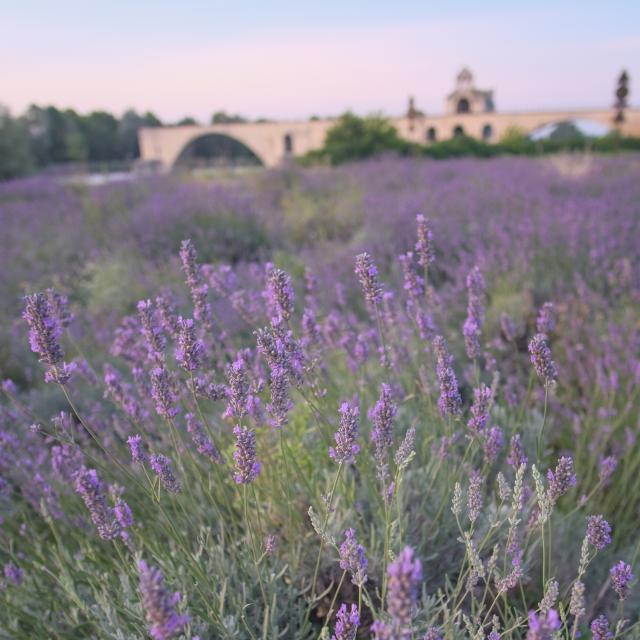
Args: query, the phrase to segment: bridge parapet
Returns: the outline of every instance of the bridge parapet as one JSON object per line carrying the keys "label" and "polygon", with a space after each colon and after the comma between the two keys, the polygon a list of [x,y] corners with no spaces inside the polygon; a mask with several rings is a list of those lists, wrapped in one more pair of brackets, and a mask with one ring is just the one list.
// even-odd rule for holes
{"label": "bridge parapet", "polygon": [[[310,120],[308,121],[216,124],[204,126],[195,125],[143,128],[139,130],[140,159],[145,162],[155,162],[163,169],[170,170],[188,145],[199,138],[213,133],[235,139],[248,147],[266,167],[275,167],[291,156],[298,156],[322,147],[328,130],[335,124],[335,120]],[[421,144],[451,138],[460,133],[493,142],[500,140],[509,129],[515,127],[528,134],[545,125],[571,120],[587,120],[613,128],[614,111],[610,109],[583,111],[558,111],[519,113],[474,113],[394,118],[390,120],[402,138]],[[625,113],[626,121],[619,127],[623,135],[640,137],[640,109],[628,109]]]}

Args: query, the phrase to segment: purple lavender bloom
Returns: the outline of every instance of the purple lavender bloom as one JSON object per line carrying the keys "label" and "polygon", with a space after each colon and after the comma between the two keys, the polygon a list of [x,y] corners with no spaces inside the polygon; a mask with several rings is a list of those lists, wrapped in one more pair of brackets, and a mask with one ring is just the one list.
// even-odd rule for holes
{"label": "purple lavender bloom", "polygon": [[506,342],[511,343],[515,341],[516,328],[514,323],[510,316],[505,313],[501,314],[500,322],[502,334]]}
{"label": "purple lavender bloom", "polygon": [[417,303],[419,299],[423,297],[425,293],[425,286],[424,279],[417,274],[414,264],[414,253],[410,251],[405,254],[400,255],[399,259],[402,268],[404,283],[403,287],[411,300]]}
{"label": "purple lavender bloom", "polygon": [[175,351],[175,356],[178,363],[186,372],[193,372],[201,365],[203,357],[204,349],[202,342],[197,339],[194,322],[192,319],[186,319],[179,317],[177,321],[178,325],[177,347]]}
{"label": "purple lavender bloom", "polygon": [[480,355],[480,335],[484,320],[485,308],[484,310],[485,283],[482,274],[477,266],[474,266],[467,276],[466,282],[468,294],[467,317],[463,326],[463,333],[468,357],[472,360],[476,360]]}
{"label": "purple lavender bloom", "polygon": [[113,509],[115,517],[122,530],[123,530],[133,525],[133,516],[131,510],[129,506],[126,502],[122,500],[118,500],[117,504],[115,505]]}
{"label": "purple lavender bloom", "polygon": [[132,393],[131,386],[124,382],[119,372],[109,364],[104,364],[104,380],[106,387],[104,397],[110,397],[116,402],[127,415],[136,420],[141,417],[141,410],[138,402]]}
{"label": "purple lavender bloom", "polygon": [[331,639],[332,640],[355,640],[358,627],[360,623],[357,606],[353,603],[349,611],[346,604],[343,602],[336,615],[335,632]]}
{"label": "purple lavender bloom", "polygon": [[393,627],[399,639],[403,640],[411,636],[411,628],[412,611],[416,604],[417,598],[418,586],[422,578],[422,568],[420,560],[414,557],[414,550],[407,546],[399,553],[397,557],[388,567],[388,578],[387,611],[391,617]]}
{"label": "purple lavender bloom", "polygon": [[537,333],[548,334],[554,330],[556,325],[556,313],[554,304],[550,302],[545,302],[539,312],[536,323]]}
{"label": "purple lavender bloom", "polygon": [[548,491],[550,499],[554,503],[572,487],[576,485],[576,476],[574,472],[572,457],[562,456],[559,460],[554,472],[550,468],[547,472],[547,478],[549,483],[549,487]]}
{"label": "purple lavender bloom", "polygon": [[204,323],[209,327],[212,323],[212,313],[210,304],[207,302],[208,286],[203,283],[201,273],[200,267],[197,260],[197,253],[191,240],[182,240],[180,251],[180,256],[187,285],[190,291],[194,307],[194,315],[195,319]]}
{"label": "purple lavender bloom", "polygon": [[524,452],[521,441],[520,435],[516,433],[512,437],[511,442],[510,451],[507,457],[507,462],[515,471],[523,464],[528,464],[528,459]]}
{"label": "purple lavender bloom", "polygon": [[429,627],[426,632],[422,639],[423,640],[443,640],[443,636],[441,630],[436,627]]}
{"label": "purple lavender bloom", "polygon": [[294,303],[295,295],[289,274],[280,269],[272,268],[268,270],[267,293],[267,299],[270,307],[277,316],[287,321],[291,318],[294,310]]}
{"label": "purple lavender bloom", "polygon": [[178,318],[174,307],[167,295],[156,296],[155,303],[161,321],[162,327],[174,340],[177,339],[180,327],[178,323]]}
{"label": "purple lavender bloom", "polygon": [[440,412],[443,417],[451,416],[456,417],[460,415],[462,408],[462,402],[455,373],[452,366],[453,358],[448,352],[445,340],[442,336],[436,336],[433,341],[433,346],[436,357],[436,373],[438,378],[440,389],[440,396],[438,402]]}
{"label": "purple lavender bloom", "polygon": [[350,528],[345,531],[345,538],[339,549],[340,557],[340,568],[344,571],[349,571],[352,583],[359,587],[363,586],[367,581],[367,575],[368,561],[366,557],[364,547],[357,542],[354,529]]}
{"label": "purple lavender bloom", "polygon": [[276,538],[274,534],[267,534],[264,545],[265,554],[271,556],[275,552],[276,546]]}
{"label": "purple lavender bloom", "polygon": [[10,562],[4,565],[3,572],[6,579],[15,586],[19,586],[22,582],[24,578],[24,571],[12,562]]}
{"label": "purple lavender bloom", "polygon": [[174,406],[177,401],[177,397],[174,391],[172,382],[168,372],[163,365],[152,369],[150,373],[151,383],[151,390],[157,412],[160,416],[170,420],[179,413],[178,407]]}
{"label": "purple lavender bloom", "polygon": [[606,484],[609,480],[613,474],[617,466],[618,462],[617,458],[614,456],[609,456],[600,460],[599,469],[599,475],[600,481]]}
{"label": "purple lavender bloom", "polygon": [[256,457],[256,435],[255,431],[248,428],[237,425],[233,431],[236,437],[236,449],[233,455],[235,466],[235,472],[234,479],[237,484],[248,484],[257,478],[260,472],[261,466]]}
{"label": "purple lavender bloom", "polygon": [[240,421],[247,413],[247,400],[249,388],[247,377],[246,365],[244,360],[239,354],[235,361],[226,367],[226,374],[228,382],[227,393],[227,406],[223,416],[226,418],[234,418]]}
{"label": "purple lavender bloom", "polygon": [[12,379],[7,378],[2,381],[1,386],[2,390],[9,395],[16,395],[18,391],[15,384]]}
{"label": "purple lavender bloom", "polygon": [[68,297],[55,291],[54,289],[48,288],[46,292],[49,307],[53,316],[55,316],[61,327],[67,328],[73,319],[73,315],[70,311]]}
{"label": "purple lavender bloom", "polygon": [[355,272],[361,285],[366,301],[374,307],[382,301],[382,296],[383,290],[379,280],[378,270],[369,253],[365,252],[356,256]]}
{"label": "purple lavender bloom", "polygon": [[497,426],[492,426],[484,435],[483,449],[486,461],[490,464],[494,462],[502,449],[504,444],[504,436],[501,428]]}
{"label": "purple lavender bloom", "polygon": [[544,614],[538,616],[535,611],[530,611],[528,617],[529,627],[526,640],[552,640],[555,632],[561,628],[561,623],[557,611],[551,607],[547,612],[545,617]]}
{"label": "purple lavender bloom", "polygon": [[66,384],[70,377],[73,367],[64,363],[64,352],[60,344],[62,329],[50,306],[46,295],[42,293],[37,293],[26,297],[25,309],[22,315],[29,327],[29,339],[31,350],[40,356],[38,360],[47,366],[45,381]]}
{"label": "purple lavender bloom", "polygon": [[628,594],[629,584],[633,578],[632,570],[631,566],[623,561],[620,561],[612,567],[610,571],[610,578],[613,589],[617,594],[620,600],[624,600]]}
{"label": "purple lavender bloom", "polygon": [[150,300],[140,300],[137,306],[140,322],[142,332],[146,342],[148,351],[148,357],[155,362],[160,363],[164,362],[164,350],[166,345],[166,341],[161,328],[157,323],[153,306]]}
{"label": "purple lavender bloom", "polygon": [[477,433],[481,432],[485,429],[488,418],[489,406],[491,399],[491,389],[482,383],[479,387],[474,389],[474,401],[470,410],[471,416],[467,424],[469,429]]}
{"label": "purple lavender bloom", "polygon": [[586,534],[588,542],[598,550],[604,549],[607,545],[611,543],[611,527],[602,515],[594,515],[587,518],[587,532]]}
{"label": "purple lavender bloom", "polygon": [[178,634],[188,622],[188,616],[179,616],[174,608],[181,598],[178,592],[172,594],[168,593],[165,586],[163,573],[157,567],[149,567],[146,562],[141,560],[138,564],[140,582],[139,586],[143,601],[143,605],[149,627],[149,633],[154,640],[168,640]]}
{"label": "purple lavender bloom", "polygon": [[321,332],[320,327],[316,320],[316,316],[314,310],[309,307],[305,307],[302,319],[302,326],[304,337],[304,343],[307,345],[318,345],[321,341]]}
{"label": "purple lavender bloom", "polygon": [[531,357],[531,361],[539,378],[544,381],[545,385],[553,384],[557,379],[557,369],[552,357],[551,351],[548,345],[546,334],[538,333],[533,337],[528,346],[528,349]]}
{"label": "purple lavender bloom", "polygon": [[51,447],[51,462],[52,470],[67,482],[72,481],[76,472],[84,465],[84,456],[77,444],[65,443]]}
{"label": "purple lavender bloom", "polygon": [[75,480],[75,490],[82,498],[89,512],[93,522],[96,527],[101,538],[109,540],[113,539],[119,535],[120,529],[112,509],[108,507],[106,498],[105,487],[99,478],[95,469],[88,469],[84,468],[76,473]]}
{"label": "purple lavender bloom", "polygon": [[273,428],[279,429],[288,423],[288,412],[293,408],[293,404],[290,399],[289,394],[289,380],[286,370],[280,367],[275,367],[271,372],[270,382],[271,402],[267,405],[267,409],[271,414],[272,417],[270,423]]}
{"label": "purple lavender bloom", "polygon": [[181,489],[181,484],[176,478],[173,472],[170,459],[162,454],[149,456],[149,464],[152,469],[158,476],[165,490],[171,493],[178,493]]}
{"label": "purple lavender bloom", "polygon": [[484,301],[486,284],[483,276],[478,266],[474,266],[467,276],[466,283],[468,294],[467,316],[476,323],[480,330],[483,326],[485,314]]}
{"label": "purple lavender bloom", "polygon": [[467,355],[472,360],[479,358],[481,349],[480,344],[480,328],[475,320],[471,318],[467,318],[464,323],[463,328],[463,334]]}
{"label": "purple lavender bloom", "polygon": [[614,634],[610,631],[608,619],[603,615],[601,615],[592,621],[590,628],[592,635],[592,640],[611,640],[614,638]]}
{"label": "purple lavender bloom", "polygon": [[144,445],[141,435],[137,434],[127,438],[127,442],[130,448],[132,458],[133,462],[144,464],[147,460],[147,456]]}
{"label": "purple lavender bloom", "polygon": [[471,523],[474,523],[478,517],[482,509],[483,500],[482,497],[482,487],[484,481],[479,471],[474,469],[471,473],[467,495],[467,510],[469,519]]}
{"label": "purple lavender bloom", "polygon": [[417,231],[417,240],[415,248],[420,266],[427,268],[433,262],[435,257],[432,232],[428,225],[428,220],[421,214],[416,215]]}
{"label": "purple lavender bloom", "polygon": [[196,446],[198,452],[203,455],[216,464],[220,464],[224,463],[224,458],[210,439],[206,435],[202,424],[197,420],[193,414],[187,413],[185,417],[187,425],[187,430]]}
{"label": "purple lavender bloom", "polygon": [[338,431],[334,435],[336,444],[335,448],[329,447],[329,456],[338,463],[355,463],[355,459],[360,450],[360,445],[356,442],[358,437],[359,409],[356,403],[350,404],[344,401],[339,408],[340,420]]}
{"label": "purple lavender bloom", "polygon": [[380,463],[384,462],[393,443],[393,421],[397,411],[396,405],[393,403],[391,387],[384,382],[381,386],[380,396],[379,399],[369,413],[369,418],[372,420],[374,427],[371,433],[371,437],[375,446],[375,454],[376,460]]}

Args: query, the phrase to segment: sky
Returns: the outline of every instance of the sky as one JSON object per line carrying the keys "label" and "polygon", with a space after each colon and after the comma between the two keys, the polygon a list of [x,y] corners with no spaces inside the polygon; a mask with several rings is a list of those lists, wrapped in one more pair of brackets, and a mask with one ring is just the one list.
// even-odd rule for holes
{"label": "sky", "polygon": [[405,112],[409,95],[414,96],[417,107],[430,114],[441,113],[458,71],[465,65],[473,71],[478,89],[494,89],[497,111],[610,107],[616,79],[624,67],[631,76],[631,104],[640,104],[640,2],[632,0],[478,1],[397,0],[393,2],[341,0],[175,0],[102,0],[0,0],[0,102],[18,114],[32,103],[69,107],[81,112],[102,109],[121,114],[125,109],[150,110],[169,123],[188,115],[207,122],[214,111],[224,110],[253,118],[264,117],[283,120],[336,115],[348,110],[363,114],[377,112],[395,116]]}

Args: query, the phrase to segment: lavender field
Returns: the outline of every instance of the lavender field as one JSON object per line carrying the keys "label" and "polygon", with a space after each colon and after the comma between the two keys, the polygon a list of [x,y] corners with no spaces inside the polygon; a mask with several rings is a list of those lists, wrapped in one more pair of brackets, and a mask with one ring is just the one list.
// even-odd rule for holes
{"label": "lavender field", "polygon": [[640,537],[640,155],[434,161],[389,157],[333,168],[286,168],[212,180],[167,176],[93,187],[34,177],[0,184],[1,274],[0,405],[0,638],[178,639],[517,640],[640,638],[640,588],[637,583]]}

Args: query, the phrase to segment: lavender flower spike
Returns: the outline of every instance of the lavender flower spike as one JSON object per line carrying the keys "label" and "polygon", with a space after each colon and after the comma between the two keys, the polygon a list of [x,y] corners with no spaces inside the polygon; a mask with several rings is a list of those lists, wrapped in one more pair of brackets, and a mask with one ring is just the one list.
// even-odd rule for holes
{"label": "lavender flower spike", "polygon": [[59,342],[62,332],[62,328],[50,306],[46,295],[42,293],[37,293],[26,297],[26,304],[23,316],[29,327],[29,342],[32,351],[40,356],[39,360],[49,368],[45,375],[45,382],[57,382],[64,385],[69,379],[74,365],[64,363],[64,352]]}
{"label": "lavender flower spike", "polygon": [[144,336],[147,347],[148,355],[150,359],[160,364],[164,361],[164,351],[166,344],[166,340],[162,332],[162,328],[157,324],[154,311],[153,306],[150,300],[142,300],[138,302],[137,308],[142,332]]}
{"label": "lavender flower spike", "polygon": [[206,435],[202,424],[197,420],[193,414],[189,413],[185,415],[187,425],[187,430],[196,446],[198,452],[208,458],[212,462],[218,464],[224,463],[224,458],[218,450],[214,443]]}
{"label": "lavender flower spike", "polygon": [[601,615],[592,621],[590,628],[592,635],[592,640],[611,640],[614,638],[614,634],[610,631],[608,619],[603,615]]}
{"label": "lavender flower spike", "polygon": [[369,253],[365,252],[356,256],[355,272],[361,285],[366,300],[370,305],[375,306],[379,304],[382,300],[382,296],[383,290],[379,280],[378,271]]}
{"label": "lavender flower spike", "polygon": [[548,334],[554,330],[556,325],[556,313],[554,304],[551,302],[545,302],[539,312],[536,323],[536,328],[539,333]]}
{"label": "lavender flower spike", "polygon": [[477,433],[484,431],[487,423],[490,403],[492,394],[490,388],[483,384],[474,389],[474,401],[470,411],[471,416],[467,424],[469,429]]}
{"label": "lavender flower spike", "polygon": [[176,478],[173,472],[170,459],[162,454],[149,456],[149,464],[155,473],[158,475],[163,486],[169,493],[178,493],[181,489],[181,484]]}
{"label": "lavender flower spike", "polygon": [[181,596],[178,592],[171,594],[166,591],[163,574],[158,568],[150,567],[143,561],[139,561],[138,566],[140,581],[139,585],[147,621],[149,625],[149,633],[154,640],[168,640],[178,634],[188,622],[188,617],[178,615],[174,609]]}
{"label": "lavender flower spike", "polygon": [[206,326],[211,327],[213,319],[211,305],[207,302],[208,286],[203,283],[200,266],[197,259],[197,253],[191,240],[185,240],[181,242],[180,252],[180,256],[187,286],[189,287],[194,307],[194,316],[196,320],[203,322]]}
{"label": "lavender flower spike", "polygon": [[249,484],[259,475],[261,466],[256,457],[256,433],[251,429],[237,425],[233,431],[236,437],[236,449],[233,455],[235,463],[235,472],[234,479],[237,484]]}
{"label": "lavender flower spike", "polygon": [[623,561],[620,561],[610,569],[610,578],[612,587],[617,594],[620,600],[624,600],[628,594],[629,584],[633,578],[632,570],[631,566]]}
{"label": "lavender flower spike", "polygon": [[588,542],[598,550],[604,549],[607,545],[611,543],[611,527],[601,514],[588,517],[587,522],[587,532],[586,534]]}
{"label": "lavender flower spike", "polygon": [[112,509],[107,504],[104,484],[100,480],[95,469],[89,469],[83,468],[76,473],[75,480],[75,490],[82,497],[101,538],[108,540],[114,539],[119,533],[119,526]]}
{"label": "lavender flower spike", "polygon": [[467,318],[464,324],[463,330],[468,358],[475,360],[480,356],[480,335],[484,320],[485,311],[484,307],[485,285],[484,279],[478,267],[475,265],[468,275],[466,281],[468,292]]}
{"label": "lavender flower spike", "polygon": [[203,356],[204,348],[202,343],[196,337],[195,325],[192,319],[177,318],[178,328],[177,347],[175,351],[175,356],[177,361],[184,370],[188,372],[193,372],[201,365]]}
{"label": "lavender flower spike", "polygon": [[375,446],[375,454],[376,460],[380,463],[384,462],[390,449],[393,444],[393,420],[396,414],[397,409],[392,399],[391,387],[387,384],[383,383],[381,386],[381,390],[379,399],[369,413],[369,417],[373,422],[374,427],[371,433],[371,437]]}
{"label": "lavender flower spike", "polygon": [[24,578],[24,571],[12,562],[10,562],[3,566],[3,572],[6,579],[15,586],[19,586],[22,582]]}
{"label": "lavender flower spike", "polygon": [[551,351],[548,345],[546,334],[538,333],[533,337],[528,346],[528,349],[531,357],[531,361],[535,369],[538,376],[547,386],[555,383],[557,379],[557,369],[552,357]]}
{"label": "lavender flower spike", "polygon": [[417,231],[417,240],[415,248],[420,266],[426,268],[435,260],[435,254],[433,244],[433,237],[431,229],[428,226],[428,220],[421,214],[416,215]]}
{"label": "lavender flower spike", "polygon": [[346,604],[343,602],[336,615],[335,633],[330,640],[355,640],[358,627],[360,623],[357,606],[353,603],[349,611]]}
{"label": "lavender flower spike", "polygon": [[131,453],[132,461],[138,463],[144,463],[147,461],[147,457],[141,435],[137,434],[127,438],[127,442],[130,448]]}
{"label": "lavender flower spike", "polygon": [[169,373],[164,366],[153,368],[150,373],[152,389],[152,395],[155,402],[156,410],[159,415],[169,420],[176,416],[179,411],[174,405],[177,399]]}
{"label": "lavender flower spike", "polygon": [[276,315],[286,321],[290,319],[294,310],[294,302],[295,296],[290,276],[281,269],[271,268],[268,273],[267,292],[267,297],[270,307],[275,311]]}
{"label": "lavender flower spike", "polygon": [[388,578],[387,611],[390,615],[397,638],[403,640],[411,636],[411,627],[412,611],[416,604],[417,598],[418,585],[422,579],[422,568],[420,560],[414,557],[413,548],[405,547],[388,567]]}
{"label": "lavender flower spike", "polygon": [[562,456],[559,460],[557,465],[555,471],[548,470],[547,474],[547,478],[549,482],[549,486],[548,493],[552,503],[554,503],[572,487],[576,484],[576,477],[573,468],[573,461],[571,457],[566,456]]}
{"label": "lavender flower spike", "polygon": [[343,402],[339,409],[340,417],[340,421],[338,430],[334,435],[336,444],[335,448],[329,447],[329,456],[338,463],[354,463],[356,455],[360,452],[360,445],[356,442],[358,435],[359,411],[358,405]]}
{"label": "lavender flower spike", "polygon": [[433,345],[436,356],[436,373],[438,378],[440,389],[440,394],[438,405],[442,416],[445,417],[449,416],[456,417],[460,415],[462,406],[462,402],[455,373],[452,366],[452,357],[448,352],[444,338],[441,336],[436,336],[433,341]]}
{"label": "lavender flower spike", "polygon": [[556,631],[560,629],[561,625],[559,615],[555,609],[550,608],[547,612],[545,617],[542,613],[539,617],[534,611],[530,611],[528,617],[529,627],[526,640],[552,640]]}
{"label": "lavender flower spike", "polygon": [[340,568],[350,572],[352,583],[359,587],[363,586],[367,581],[367,575],[368,561],[365,555],[364,547],[357,542],[354,529],[350,528],[345,531],[345,538],[339,549],[340,557]]}

